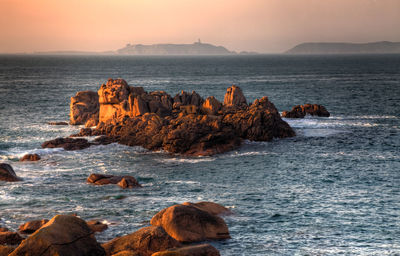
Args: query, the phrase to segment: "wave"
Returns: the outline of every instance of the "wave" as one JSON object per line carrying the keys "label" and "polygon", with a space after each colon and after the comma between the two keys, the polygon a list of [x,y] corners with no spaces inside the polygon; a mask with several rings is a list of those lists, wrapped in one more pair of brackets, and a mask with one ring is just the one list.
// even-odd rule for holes
{"label": "wave", "polygon": [[177,158],[170,158],[160,159],[156,159],[156,161],[163,163],[191,163],[191,164],[203,162],[211,162],[216,160],[216,158],[212,157],[200,157],[196,159],[188,158],[179,158],[175,157]]}

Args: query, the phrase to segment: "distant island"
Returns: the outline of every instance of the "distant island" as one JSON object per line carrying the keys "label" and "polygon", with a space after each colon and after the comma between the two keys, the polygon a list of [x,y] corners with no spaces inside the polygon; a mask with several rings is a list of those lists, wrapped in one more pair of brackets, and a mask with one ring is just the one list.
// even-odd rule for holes
{"label": "distant island", "polygon": [[400,53],[400,42],[395,42],[381,41],[383,42],[361,43],[329,43],[331,42],[323,43],[304,43],[300,44],[285,52],[287,54],[393,54]]}
{"label": "distant island", "polygon": [[222,46],[216,46],[211,44],[203,43],[199,40],[199,41],[192,44],[156,44],[148,45],[138,44],[134,45],[128,44],[123,48],[116,51],[117,54],[122,55],[225,55],[236,54],[236,52],[230,51]]}

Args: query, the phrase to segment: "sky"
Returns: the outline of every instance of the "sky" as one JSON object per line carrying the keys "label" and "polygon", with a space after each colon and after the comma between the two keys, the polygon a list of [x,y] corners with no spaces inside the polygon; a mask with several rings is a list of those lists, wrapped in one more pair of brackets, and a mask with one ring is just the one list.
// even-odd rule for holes
{"label": "sky", "polygon": [[200,38],[202,42],[226,46],[229,50],[240,51],[256,51],[262,53],[277,53],[282,52],[302,42],[349,42],[400,41],[400,0],[0,0],[0,32],[0,52],[5,53],[66,50],[89,51],[101,51],[116,50],[128,44],[183,43],[192,43]]}

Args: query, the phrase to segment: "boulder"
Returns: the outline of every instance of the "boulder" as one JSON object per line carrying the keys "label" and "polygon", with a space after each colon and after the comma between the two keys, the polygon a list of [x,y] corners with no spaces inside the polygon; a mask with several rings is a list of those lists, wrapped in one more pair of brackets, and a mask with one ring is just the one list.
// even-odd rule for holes
{"label": "boulder", "polygon": [[180,243],[166,233],[161,227],[156,227],[152,226],[143,228],[133,233],[120,237],[114,239],[102,245],[108,255],[112,255],[123,252],[127,253],[130,251],[136,253],[141,256],[149,256],[156,252],[165,250],[170,248],[179,247]]}
{"label": "boulder", "polygon": [[222,107],[222,104],[213,96],[209,96],[202,105],[202,110],[206,113],[210,115],[214,115],[218,113],[218,111],[220,111]]}
{"label": "boulder", "polygon": [[95,232],[102,232],[108,228],[108,225],[101,222],[102,221],[96,220],[90,220],[86,222],[88,223],[87,224],[92,231]]}
{"label": "boulder", "polygon": [[220,256],[219,252],[216,248],[209,244],[200,244],[198,245],[194,245],[181,247],[179,248],[169,249],[165,251],[159,252],[152,254],[152,256]]}
{"label": "boulder", "polygon": [[184,202],[182,205],[192,206],[197,208],[198,209],[205,211],[213,215],[228,215],[233,213],[227,208],[223,206],[216,203],[210,202],[200,202],[196,203]]}
{"label": "boulder", "polygon": [[0,227],[0,232],[10,231],[9,230],[9,229],[5,227]]}
{"label": "boulder", "polygon": [[168,234],[179,242],[198,242],[206,240],[218,240],[230,238],[228,227],[223,219],[193,206],[187,205],[175,205],[164,209],[151,218],[151,225],[163,227]]}
{"label": "boulder", "polygon": [[21,236],[16,232],[6,231],[2,232],[0,232],[0,244],[15,245],[21,243],[22,239],[23,240]]}
{"label": "boulder", "polygon": [[93,119],[97,121],[99,113],[99,98],[97,93],[92,91],[82,91],[77,93],[74,97],[71,98],[70,109],[70,124],[75,125],[85,124],[89,119]]}
{"label": "boulder", "polygon": [[228,88],[226,93],[224,97],[224,106],[232,106],[236,107],[241,106],[246,106],[247,104],[246,98],[244,96],[240,87],[236,86],[237,85],[232,85],[232,86]]}
{"label": "boulder", "polygon": [[19,161],[37,161],[41,159],[41,157],[37,154],[27,154],[23,156]]}
{"label": "boulder", "polygon": [[18,178],[16,174],[11,166],[11,165],[4,163],[0,163],[0,181],[6,181],[10,182],[21,181],[22,179]]}
{"label": "boulder", "polygon": [[31,234],[35,232],[35,231],[39,229],[49,221],[50,220],[44,219],[40,220],[37,220],[29,221],[19,226],[18,231],[25,234]]}
{"label": "boulder", "polygon": [[97,242],[93,235],[93,233],[84,220],[70,215],[57,215],[41,228],[35,232],[21,243],[10,255],[12,256],[23,255],[27,256],[30,255],[44,255],[42,256],[51,255],[67,256],[100,255],[105,255],[105,251]]}
{"label": "boulder", "polygon": [[289,118],[303,118],[308,114],[314,116],[325,117],[329,117],[330,113],[328,112],[324,106],[316,104],[307,104],[303,105],[298,105],[294,107],[293,107],[291,111],[286,111],[282,112],[282,117]]}
{"label": "boulder", "polygon": [[121,176],[107,175],[101,174],[93,173],[87,178],[87,182],[90,183],[97,185],[116,184],[123,188],[130,188],[141,187],[141,186],[134,177],[130,176]]}
{"label": "boulder", "polygon": [[62,148],[69,151],[74,150],[79,150],[87,148],[91,146],[91,143],[88,142],[88,140],[80,138],[79,139],[67,138],[58,138],[51,140],[47,141],[42,144],[42,148]]}

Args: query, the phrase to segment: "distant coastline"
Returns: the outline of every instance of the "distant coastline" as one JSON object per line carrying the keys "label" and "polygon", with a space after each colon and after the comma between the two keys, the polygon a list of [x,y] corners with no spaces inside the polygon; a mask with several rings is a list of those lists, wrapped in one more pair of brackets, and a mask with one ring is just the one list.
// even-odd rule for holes
{"label": "distant coastline", "polygon": [[359,43],[343,43],[321,42],[316,42],[304,43],[297,45],[284,53],[289,54],[350,54],[400,54],[400,42],[395,42],[381,41],[383,42]]}

